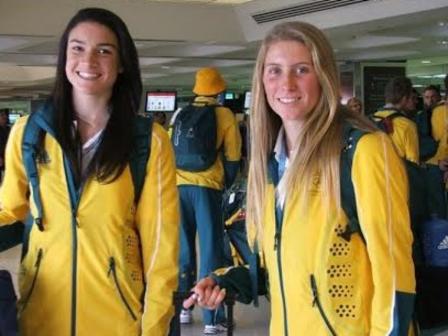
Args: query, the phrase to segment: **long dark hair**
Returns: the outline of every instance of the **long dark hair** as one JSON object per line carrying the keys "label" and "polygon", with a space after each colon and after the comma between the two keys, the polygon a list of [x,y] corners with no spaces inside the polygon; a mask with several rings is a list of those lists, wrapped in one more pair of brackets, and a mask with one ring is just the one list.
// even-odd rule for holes
{"label": "long dark hair", "polygon": [[53,89],[52,98],[55,110],[56,136],[63,150],[71,162],[78,181],[81,175],[79,155],[81,148],[79,137],[74,129],[73,122],[75,115],[72,99],[72,86],[66,75],[65,69],[67,58],[67,47],[69,35],[73,28],[84,22],[92,22],[100,24],[110,29],[115,35],[118,41],[118,47],[119,59],[122,71],[118,76],[113,88],[111,99],[109,103],[111,109],[109,120],[103,134],[101,142],[95,155],[89,167],[89,174],[94,173],[99,181],[110,182],[114,180],[121,174],[129,160],[132,143],[133,122],[139,107],[142,90],[142,86],[137,51],[126,25],[121,18],[109,10],[98,8],[86,8],[78,11],[67,25],[59,43],[59,48],[55,84]]}

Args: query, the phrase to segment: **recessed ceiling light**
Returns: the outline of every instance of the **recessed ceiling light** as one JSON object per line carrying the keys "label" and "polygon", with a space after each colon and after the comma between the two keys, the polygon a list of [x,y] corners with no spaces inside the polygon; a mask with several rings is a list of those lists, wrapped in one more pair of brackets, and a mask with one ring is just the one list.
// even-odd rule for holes
{"label": "recessed ceiling light", "polygon": [[448,46],[448,40],[441,40],[437,42],[439,44],[444,46]]}
{"label": "recessed ceiling light", "polygon": [[422,60],[421,63],[424,64],[431,64],[431,61],[429,60]]}
{"label": "recessed ceiling light", "polygon": [[439,21],[438,24],[440,27],[448,26],[448,22],[446,21]]}

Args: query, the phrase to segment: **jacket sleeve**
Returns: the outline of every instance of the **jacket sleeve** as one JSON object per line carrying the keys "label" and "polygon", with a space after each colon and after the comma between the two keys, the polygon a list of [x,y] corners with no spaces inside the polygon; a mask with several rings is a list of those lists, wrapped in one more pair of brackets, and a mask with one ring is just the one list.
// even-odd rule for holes
{"label": "jacket sleeve", "polygon": [[418,133],[416,125],[413,121],[412,123],[410,123],[405,135],[406,139],[406,142],[405,147],[406,145],[405,154],[405,158],[409,161],[419,164],[420,160],[419,145]]}
{"label": "jacket sleeve", "polygon": [[173,292],[177,289],[178,275],[179,208],[175,174],[174,157],[167,133],[159,126],[154,123],[150,157],[148,163],[145,182],[137,210],[137,225],[139,230],[143,257],[144,277],[146,285],[142,321],[142,336],[163,336],[168,334],[170,321],[174,313],[173,300]]}
{"label": "jacket sleeve", "polygon": [[29,211],[28,193],[29,194],[28,182],[22,159],[21,147],[24,127],[26,122],[26,118],[21,118],[16,122],[11,131],[7,145],[5,155],[5,174],[2,186],[0,190],[0,226],[13,223],[17,221],[23,221],[26,217]]}
{"label": "jacket sleeve", "polygon": [[359,141],[353,160],[352,171],[352,176],[360,225],[366,242],[367,251],[371,266],[374,291],[370,313],[371,329],[370,336],[390,335],[398,328],[407,328],[410,318],[415,290],[415,280],[412,256],[412,236],[410,224],[408,205],[408,187],[407,178],[403,163],[394,150],[393,145],[387,136],[378,132],[363,136]]}
{"label": "jacket sleeve", "polygon": [[225,172],[225,184],[227,188],[232,185],[237,175],[240,163],[241,157],[241,136],[238,125],[234,116],[232,112],[229,109],[226,114],[222,114],[223,118],[222,123],[225,125],[223,129],[224,170]]}

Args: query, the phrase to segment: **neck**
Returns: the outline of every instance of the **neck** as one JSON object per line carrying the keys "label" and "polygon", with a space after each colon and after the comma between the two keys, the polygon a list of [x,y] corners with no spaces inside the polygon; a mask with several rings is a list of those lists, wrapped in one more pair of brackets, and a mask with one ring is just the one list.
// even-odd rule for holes
{"label": "neck", "polygon": [[298,135],[300,134],[302,127],[302,122],[300,121],[292,121],[290,122],[283,122],[284,129],[285,133],[285,140],[287,148],[288,156],[294,151],[296,150],[297,142]]}
{"label": "neck", "polygon": [[84,143],[93,136],[101,130],[105,128],[109,118],[108,99],[93,99],[73,99],[74,109],[75,109],[77,125],[78,131],[80,135],[82,143]]}

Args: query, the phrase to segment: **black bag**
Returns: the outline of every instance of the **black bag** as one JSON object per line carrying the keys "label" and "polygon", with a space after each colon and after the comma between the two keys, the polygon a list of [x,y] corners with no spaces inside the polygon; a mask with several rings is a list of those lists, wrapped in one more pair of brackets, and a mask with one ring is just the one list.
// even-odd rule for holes
{"label": "black bag", "polygon": [[188,105],[181,110],[175,118],[171,139],[176,157],[176,167],[183,170],[195,172],[207,170],[216,160],[218,151],[216,147],[217,143],[217,123],[215,110],[215,106],[211,105],[198,106]]}
{"label": "black bag", "polygon": [[448,325],[448,267],[437,267],[418,265],[416,267],[417,292],[416,299],[416,313],[419,324],[422,329],[429,329]]}
{"label": "black bag", "polygon": [[16,297],[11,276],[9,272],[5,270],[0,270],[0,336],[14,336],[18,335],[17,311],[16,304]]}

